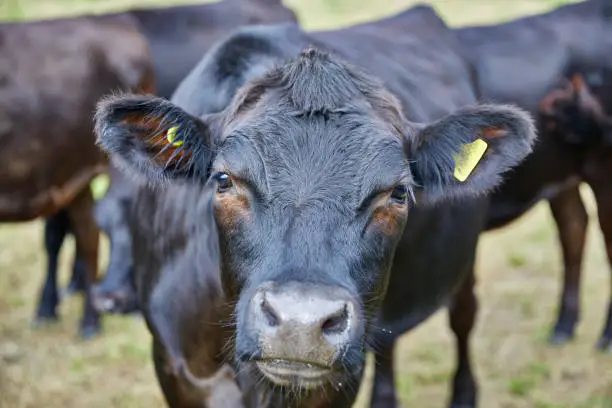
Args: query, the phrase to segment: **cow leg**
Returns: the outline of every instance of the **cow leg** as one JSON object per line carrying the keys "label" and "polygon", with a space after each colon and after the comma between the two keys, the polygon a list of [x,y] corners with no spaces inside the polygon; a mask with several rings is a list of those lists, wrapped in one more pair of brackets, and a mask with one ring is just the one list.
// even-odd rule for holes
{"label": "cow leg", "polygon": [[[591,184],[596,200],[598,211],[599,222],[603,235],[610,267],[612,264],[612,186],[604,179],[601,183],[595,184]],[[602,333],[597,343],[598,349],[612,353],[612,274],[611,279],[608,310],[606,319]],[[607,177],[610,173],[605,173]]]}
{"label": "cow leg", "polygon": [[83,338],[89,338],[97,334],[100,330],[99,314],[93,306],[91,289],[97,278],[99,233],[93,217],[93,198],[90,189],[86,187],[68,207],[68,212],[75,236],[76,248],[76,259],[83,259],[83,264],[85,271],[85,291],[83,315],[81,322],[80,333]]}
{"label": "cow leg", "polygon": [[165,351],[159,342],[153,339],[152,351],[152,355],[157,379],[160,386],[168,407],[180,407],[182,406],[177,378],[169,372],[167,364]]}
{"label": "cow leg", "polygon": [[476,296],[474,292],[475,282],[475,276],[473,270],[473,263],[470,265],[471,271],[465,278],[452,300],[449,310],[450,326],[456,337],[457,363],[453,384],[452,396],[450,408],[475,408],[477,399],[477,387],[471,366],[470,351],[470,336],[475,323],[477,312],[478,304]]}
{"label": "cow leg", "polygon": [[552,332],[549,337],[549,344],[561,344],[565,343],[573,338],[576,324],[579,317],[579,310],[581,267],[585,243],[588,220],[588,215],[580,195],[578,187],[564,191],[549,201],[551,211],[556,224],[561,245],[564,265],[564,278],[557,321]]}
{"label": "cow leg", "polygon": [[75,255],[74,262],[73,266],[71,279],[68,285],[64,290],[64,296],[66,296],[80,292],[85,292],[85,280],[86,268],[85,261]]}
{"label": "cow leg", "polygon": [[47,256],[47,268],[46,279],[41,292],[35,320],[35,324],[48,320],[58,320],[57,309],[59,301],[57,282],[57,273],[59,252],[69,228],[69,221],[68,216],[65,210],[60,210],[45,220],[44,231],[44,243]]}
{"label": "cow leg", "polygon": [[371,408],[394,408],[399,405],[396,396],[394,385],[394,342],[383,346],[377,346],[377,350],[374,354],[375,361],[374,362],[375,375],[371,394],[370,405]]}

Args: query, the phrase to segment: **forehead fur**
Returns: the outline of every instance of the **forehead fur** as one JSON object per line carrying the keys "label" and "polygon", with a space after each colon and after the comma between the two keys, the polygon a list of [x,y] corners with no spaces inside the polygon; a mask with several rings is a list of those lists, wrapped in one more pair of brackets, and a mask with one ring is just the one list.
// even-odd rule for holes
{"label": "forehead fur", "polygon": [[340,196],[346,200],[346,205],[353,207],[375,189],[384,188],[406,178],[408,171],[401,138],[404,120],[399,103],[378,81],[326,53],[309,48],[291,62],[273,70],[263,77],[253,81],[238,94],[230,111],[229,135],[223,143],[220,154],[231,171],[248,177],[271,197],[282,194],[282,200],[293,204],[336,201]]}
{"label": "forehead fur", "polygon": [[325,115],[350,111],[359,111],[375,115],[384,123],[390,126],[392,131],[398,135],[402,134],[404,119],[399,100],[385,89],[381,81],[364,73],[356,67],[330,54],[314,48],[307,48],[294,59],[272,70],[260,78],[253,80],[241,89],[230,108],[230,120],[243,113],[254,105],[267,93],[274,93],[278,101],[299,114],[309,116],[320,114]]}

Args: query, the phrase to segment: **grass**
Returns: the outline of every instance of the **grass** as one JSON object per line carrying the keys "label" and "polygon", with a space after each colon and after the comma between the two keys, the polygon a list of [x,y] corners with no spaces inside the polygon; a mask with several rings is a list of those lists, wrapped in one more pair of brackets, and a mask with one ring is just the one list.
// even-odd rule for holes
{"label": "grass", "polygon": [[[560,259],[555,230],[545,204],[541,204],[510,227],[484,235],[479,249],[477,269],[480,310],[473,343],[476,373],[480,382],[480,408],[612,408],[612,357],[596,353],[593,347],[602,325],[607,302],[610,274],[596,221],[590,223],[582,296],[583,311],[576,342],[560,348],[549,347],[545,342],[556,309],[560,280]],[[62,319],[58,324],[34,330],[30,326],[45,264],[42,248],[42,223],[0,225],[0,408],[55,407],[121,408],[162,407],[163,403],[150,360],[150,337],[141,319],[132,317],[109,317],[104,320],[105,335],[87,343],[74,337],[82,306],[79,298],[69,298],[61,306]],[[453,339],[447,326],[446,312],[441,312],[400,340],[397,351],[397,387],[403,406],[425,408],[445,407],[454,362]],[[327,28],[382,17],[415,3],[411,0],[388,0],[381,2],[366,0],[288,0],[287,4],[295,8],[307,28]],[[543,11],[559,4],[559,0],[435,0],[431,2],[451,24],[496,22],[520,15]],[[15,20],[104,11],[135,5],[162,5],[170,2],[161,0],[1,0],[0,20]],[[73,251],[71,240],[62,254],[62,279],[67,282]],[[365,407],[369,391],[368,383],[363,388],[357,408]],[[582,190],[588,201],[590,215],[595,216],[590,190]],[[108,253],[108,242],[102,242],[102,254]]]}

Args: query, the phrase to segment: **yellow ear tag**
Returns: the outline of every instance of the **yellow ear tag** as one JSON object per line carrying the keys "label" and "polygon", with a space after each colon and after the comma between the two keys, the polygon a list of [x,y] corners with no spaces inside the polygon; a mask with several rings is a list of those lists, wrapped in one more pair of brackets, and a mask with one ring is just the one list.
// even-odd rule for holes
{"label": "yellow ear tag", "polygon": [[475,141],[464,145],[462,153],[454,156],[455,163],[454,176],[457,180],[463,182],[467,179],[483,156],[488,146],[484,140],[480,139],[476,139]]}
{"label": "yellow ear tag", "polygon": [[108,189],[110,181],[107,174],[102,174],[93,178],[90,184],[90,186],[94,200],[100,199],[105,194]]}
{"label": "yellow ear tag", "polygon": [[178,128],[178,126],[174,126],[168,129],[166,137],[168,141],[172,146],[176,146],[177,147],[182,145],[183,144],[183,140],[176,140],[176,135]]}

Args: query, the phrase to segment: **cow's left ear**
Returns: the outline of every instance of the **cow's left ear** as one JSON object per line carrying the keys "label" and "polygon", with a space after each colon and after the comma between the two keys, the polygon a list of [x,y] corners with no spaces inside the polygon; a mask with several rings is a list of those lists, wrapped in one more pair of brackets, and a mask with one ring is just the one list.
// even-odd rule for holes
{"label": "cow's left ear", "polygon": [[98,105],[95,117],[95,128],[99,145],[128,173],[135,171],[154,181],[181,178],[205,178],[213,155],[212,125],[190,115],[167,100],[149,95],[126,94],[104,98]]}
{"label": "cow's left ear", "polygon": [[486,193],[501,182],[501,174],[520,163],[531,152],[536,136],[536,132],[533,120],[529,114],[516,107],[501,105],[480,105],[475,107],[463,108],[437,121],[426,125],[408,124],[406,133],[408,156],[417,187],[417,204],[421,203],[430,204],[447,199],[474,196]]}

